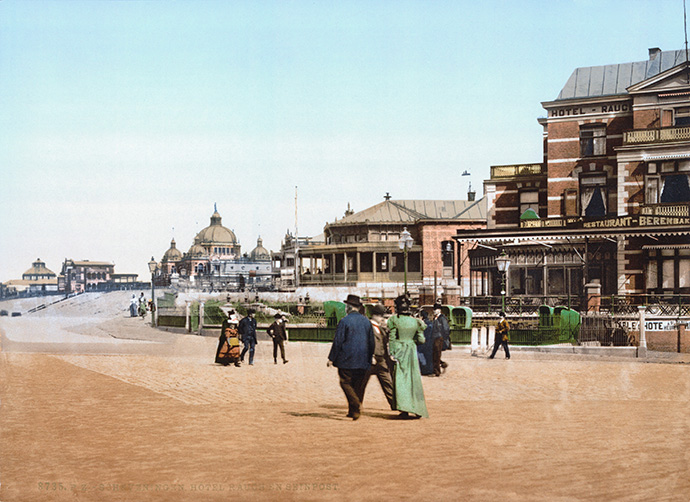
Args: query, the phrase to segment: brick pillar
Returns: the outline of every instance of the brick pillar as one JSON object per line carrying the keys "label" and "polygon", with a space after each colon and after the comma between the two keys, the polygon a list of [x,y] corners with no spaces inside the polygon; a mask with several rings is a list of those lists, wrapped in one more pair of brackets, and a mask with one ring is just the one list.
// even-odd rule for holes
{"label": "brick pillar", "polygon": [[587,312],[599,312],[601,301],[601,283],[586,283],[585,288],[587,299]]}

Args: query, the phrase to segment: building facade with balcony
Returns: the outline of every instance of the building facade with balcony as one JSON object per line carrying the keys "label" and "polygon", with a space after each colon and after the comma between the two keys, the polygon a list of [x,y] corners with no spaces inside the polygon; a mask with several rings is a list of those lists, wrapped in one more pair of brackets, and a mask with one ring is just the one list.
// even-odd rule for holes
{"label": "building facade with balcony", "polygon": [[67,294],[78,293],[108,289],[114,286],[114,282],[112,277],[114,273],[114,263],[83,260],[79,261],[75,260],[67,259],[63,263],[61,272],[58,278],[58,290],[63,293]]}
{"label": "building facade with balcony", "polygon": [[585,297],[587,288],[605,295],[665,294],[690,294],[690,70],[685,51],[664,51],[651,48],[647,61],[575,69],[556,99],[542,103],[548,115],[538,121],[543,127],[544,156],[541,163],[493,167],[484,186],[488,209],[487,231],[459,233],[455,239],[470,246],[472,295],[500,295],[502,283],[494,259],[505,250],[511,262],[506,277],[506,296],[530,300],[540,296],[560,297],[559,303]]}

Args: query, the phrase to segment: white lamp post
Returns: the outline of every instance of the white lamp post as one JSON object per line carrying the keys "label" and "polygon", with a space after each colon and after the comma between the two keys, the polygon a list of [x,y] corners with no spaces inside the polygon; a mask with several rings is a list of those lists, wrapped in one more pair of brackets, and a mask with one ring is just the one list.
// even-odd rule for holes
{"label": "white lamp post", "polygon": [[496,259],[496,264],[501,275],[501,285],[502,305],[502,309],[505,313],[505,299],[506,275],[510,265],[510,259],[503,249],[501,253]]}
{"label": "white lamp post", "polygon": [[408,259],[408,250],[414,245],[414,241],[410,233],[405,226],[400,235],[399,246],[403,250],[404,256],[404,292],[407,296],[407,281]]}

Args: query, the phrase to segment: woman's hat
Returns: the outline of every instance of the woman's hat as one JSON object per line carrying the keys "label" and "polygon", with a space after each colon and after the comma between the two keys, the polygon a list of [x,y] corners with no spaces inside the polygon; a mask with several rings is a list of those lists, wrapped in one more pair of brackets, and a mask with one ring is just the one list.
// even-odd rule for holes
{"label": "woman's hat", "polygon": [[405,313],[406,314],[410,312],[410,305],[411,303],[409,298],[405,295],[399,295],[395,300],[396,312],[400,314]]}

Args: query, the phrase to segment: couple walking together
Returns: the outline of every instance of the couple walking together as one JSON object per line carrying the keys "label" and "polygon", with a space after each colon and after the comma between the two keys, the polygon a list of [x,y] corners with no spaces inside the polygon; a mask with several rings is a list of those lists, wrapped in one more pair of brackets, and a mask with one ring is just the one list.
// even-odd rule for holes
{"label": "couple walking together", "polygon": [[358,296],[349,294],[346,300],[347,314],[338,324],[329,356],[328,365],[337,367],[341,386],[348,402],[348,417],[357,420],[360,416],[366,386],[371,374],[376,375],[392,410],[399,410],[401,418],[411,418],[428,417],[420,374],[416,345],[424,343],[424,324],[411,315],[409,299],[403,295],[396,299],[396,315],[385,321],[385,307],[378,305],[374,306],[371,322],[361,312],[363,306]]}

